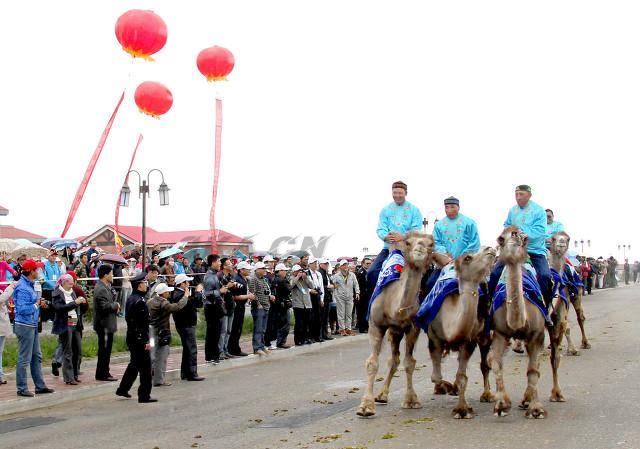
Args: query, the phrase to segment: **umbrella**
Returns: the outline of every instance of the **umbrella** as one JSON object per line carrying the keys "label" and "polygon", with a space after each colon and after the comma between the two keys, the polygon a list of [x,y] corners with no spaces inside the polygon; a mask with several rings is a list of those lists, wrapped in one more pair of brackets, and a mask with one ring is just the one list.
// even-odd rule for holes
{"label": "umbrella", "polygon": [[62,249],[70,247],[77,248],[81,246],[79,242],[71,239],[55,238],[50,238],[42,242],[41,246],[48,248]]}
{"label": "umbrella", "polygon": [[114,254],[104,254],[100,256],[99,255],[98,260],[105,262],[110,262],[110,263],[126,265],[128,264],[127,260],[122,257],[122,256]]}
{"label": "umbrella", "polygon": [[236,249],[233,254],[233,257],[239,258],[243,260],[245,260],[249,257],[241,251],[237,249]]}
{"label": "umbrella", "polygon": [[184,253],[184,257],[190,260],[194,260],[196,256],[198,253],[200,257],[205,258],[211,253],[210,249],[204,248],[192,248],[190,249]]}
{"label": "umbrella", "polygon": [[172,247],[164,250],[158,254],[159,258],[162,259],[178,254],[183,252],[183,250],[179,248]]}
{"label": "umbrella", "polygon": [[136,246],[135,244],[125,245],[121,250],[121,253],[125,253],[133,250],[137,247]]}
{"label": "umbrella", "polygon": [[304,250],[297,250],[299,251],[294,251],[289,254],[290,255],[300,258],[302,258],[309,255],[309,252],[308,252]]}
{"label": "umbrella", "polygon": [[0,238],[0,253],[8,253],[12,251],[17,247],[19,246],[19,243],[11,239],[4,238]]}
{"label": "umbrella", "polygon": [[268,253],[267,251],[255,251],[252,253],[252,257],[264,257],[269,254]]}
{"label": "umbrella", "polygon": [[11,257],[16,258],[24,254],[27,258],[36,258],[45,257],[49,254],[49,250],[30,241],[25,239],[16,239],[18,246],[10,252]]}

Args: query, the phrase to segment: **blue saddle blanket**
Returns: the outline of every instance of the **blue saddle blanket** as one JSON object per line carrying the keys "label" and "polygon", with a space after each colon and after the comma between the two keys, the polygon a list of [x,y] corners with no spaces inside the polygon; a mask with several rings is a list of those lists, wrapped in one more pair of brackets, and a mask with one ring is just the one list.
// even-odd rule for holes
{"label": "blue saddle blanket", "polygon": [[569,307],[569,302],[567,297],[565,288],[567,285],[564,280],[565,276],[561,276],[554,268],[550,268],[551,276],[553,282],[552,293],[552,297],[555,297],[557,295],[564,301],[567,308]]}
{"label": "blue saddle blanket", "polygon": [[571,296],[577,296],[579,288],[583,288],[584,285],[580,276],[572,265],[567,264],[563,273],[562,278],[563,281],[567,287]]}
{"label": "blue saddle blanket", "polygon": [[[524,265],[523,276],[523,289],[525,298],[537,307],[543,315],[546,322],[548,319],[548,312],[543,300],[542,294],[538,283],[535,276],[535,271],[531,265],[527,263]],[[490,316],[493,317],[494,313],[503,305],[507,297],[506,276],[508,268],[505,267],[502,274],[495,291],[490,311]]]}
{"label": "blue saddle blanket", "polygon": [[[415,318],[416,324],[426,332],[430,324],[437,316],[446,297],[459,291],[459,286],[457,276],[453,264],[449,264],[443,268],[441,273],[433,288],[421,302],[421,305]],[[478,294],[483,293],[479,287]]]}
{"label": "blue saddle blanket", "polygon": [[403,270],[405,263],[404,257],[401,251],[394,249],[384,261],[374,290],[369,301],[366,320],[368,320],[371,307],[373,302],[385,286],[399,279]]}

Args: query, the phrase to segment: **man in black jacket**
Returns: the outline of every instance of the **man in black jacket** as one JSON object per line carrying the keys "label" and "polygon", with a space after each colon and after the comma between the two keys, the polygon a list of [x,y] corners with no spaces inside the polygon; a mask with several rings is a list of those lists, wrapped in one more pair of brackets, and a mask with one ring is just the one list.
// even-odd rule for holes
{"label": "man in black jacket", "polygon": [[367,278],[367,274],[372,262],[371,259],[364,257],[361,267],[357,270],[356,275],[360,288],[360,297],[356,303],[357,321],[358,329],[360,333],[368,333],[368,324],[367,315],[370,297],[372,293]]}
{"label": "man in black jacket", "polygon": [[141,273],[131,279],[133,292],[127,300],[125,313],[127,325],[126,341],[130,354],[130,362],[127,367],[115,395],[130,398],[129,392],[136,378],[140,375],[140,384],[138,390],[138,403],[149,403],[158,401],[150,396],[152,385],[150,352],[149,329],[149,312],[145,300],[145,294],[148,286],[145,273]]}
{"label": "man in black jacket", "polygon": [[321,329],[321,338],[325,340],[333,340],[330,329],[328,328],[330,308],[332,301],[333,284],[331,284],[331,273],[328,273],[329,264],[329,260],[325,258],[320,259],[319,270],[322,277],[324,292],[324,306],[320,325]]}
{"label": "man in black jacket", "polygon": [[247,286],[247,281],[250,271],[250,266],[247,262],[241,261],[236,267],[238,273],[235,278],[237,285],[232,291],[235,307],[231,333],[228,343],[228,352],[233,356],[247,356],[248,354],[242,351],[239,345],[239,342],[243,327],[247,300],[255,300],[255,295],[249,292]]}
{"label": "man in black jacket", "polygon": [[102,381],[116,381],[117,379],[110,374],[109,366],[114,334],[117,330],[117,321],[116,314],[120,311],[120,306],[117,302],[111,284],[113,277],[112,266],[108,264],[103,264],[98,269],[98,280],[94,289],[94,299],[93,326],[98,338],[98,359],[96,367],[95,379]]}
{"label": "man in black jacket", "polygon": [[173,317],[177,332],[180,336],[183,348],[181,366],[181,379],[185,379],[191,381],[201,381],[205,379],[197,374],[197,348],[196,339],[197,309],[202,307],[202,287],[200,284],[193,295],[190,294],[189,283],[193,278],[181,274],[176,276],[175,281],[175,289],[172,293],[170,303],[178,303],[185,295],[189,298],[187,303],[179,312],[174,312]]}

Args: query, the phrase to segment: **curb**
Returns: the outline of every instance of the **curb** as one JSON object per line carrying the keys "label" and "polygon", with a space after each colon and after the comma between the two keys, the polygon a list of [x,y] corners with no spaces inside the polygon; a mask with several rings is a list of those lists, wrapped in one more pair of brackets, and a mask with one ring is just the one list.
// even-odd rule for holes
{"label": "curb", "polygon": [[[0,417],[52,407],[80,400],[88,399],[114,393],[118,382],[110,382],[102,385],[95,385],[62,391],[58,390],[54,393],[30,398],[18,398],[2,401],[0,409]],[[198,365],[198,375],[204,375],[227,371],[237,368],[291,358],[297,355],[314,352],[319,350],[341,345],[351,342],[359,342],[367,339],[368,335],[363,334],[345,338],[345,337],[319,343],[275,351],[266,357],[252,354],[241,358],[225,360],[220,365],[202,364]],[[180,369],[167,371],[165,379],[169,381],[180,381]]]}

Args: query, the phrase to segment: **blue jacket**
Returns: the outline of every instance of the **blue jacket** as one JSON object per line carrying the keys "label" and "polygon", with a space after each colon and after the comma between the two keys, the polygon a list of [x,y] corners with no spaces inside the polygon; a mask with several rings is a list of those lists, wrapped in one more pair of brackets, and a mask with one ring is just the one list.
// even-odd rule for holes
{"label": "blue jacket", "polygon": [[[396,232],[404,235],[413,230],[421,231],[422,227],[422,222],[423,218],[419,209],[406,200],[402,205],[397,205],[394,201],[382,209],[379,215],[379,222],[376,232],[379,238],[384,241],[384,239],[390,232]],[[389,243],[384,242],[384,248],[390,248]]]}
{"label": "blue jacket", "polygon": [[40,309],[36,292],[34,288],[34,282],[31,281],[23,275],[18,282],[13,294],[15,307],[15,324],[19,324],[33,327],[37,327],[40,313]]}
{"label": "blue jacket", "polygon": [[56,287],[57,280],[61,277],[62,273],[57,263],[51,263],[48,259],[44,264],[43,273],[45,281],[43,284],[43,290],[54,290]]}
{"label": "blue jacket", "polygon": [[526,207],[521,208],[517,205],[513,206],[510,210],[507,218],[504,224],[505,228],[511,225],[517,226],[522,231],[529,236],[528,251],[531,254],[535,254],[542,255],[546,257],[547,251],[545,244],[545,239],[547,231],[546,214],[545,209],[533,201],[529,201]]}

